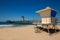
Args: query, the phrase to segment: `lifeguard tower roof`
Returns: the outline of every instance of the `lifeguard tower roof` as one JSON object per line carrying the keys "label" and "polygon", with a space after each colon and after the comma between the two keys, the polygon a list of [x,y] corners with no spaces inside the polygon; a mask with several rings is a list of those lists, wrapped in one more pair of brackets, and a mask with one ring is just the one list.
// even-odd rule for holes
{"label": "lifeguard tower roof", "polygon": [[38,13],[44,18],[51,17],[55,17],[57,13],[57,11],[49,7],[46,7],[46,8],[35,12]]}

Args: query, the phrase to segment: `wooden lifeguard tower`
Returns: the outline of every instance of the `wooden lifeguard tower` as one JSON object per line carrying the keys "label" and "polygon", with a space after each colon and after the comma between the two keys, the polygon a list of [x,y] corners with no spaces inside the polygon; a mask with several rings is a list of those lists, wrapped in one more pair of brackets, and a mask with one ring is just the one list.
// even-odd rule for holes
{"label": "wooden lifeguard tower", "polygon": [[[40,26],[41,24],[40,28],[42,26],[44,28],[48,29],[48,33],[49,32],[49,28],[56,29],[56,25],[55,27],[56,23],[56,18],[55,17],[57,13],[57,11],[49,7],[46,7],[46,8],[42,10],[37,11],[35,12],[40,14],[42,18],[41,17],[41,22]],[[38,27],[40,27],[36,25],[37,30],[35,31],[38,31]],[[52,25],[52,27],[49,26]]]}

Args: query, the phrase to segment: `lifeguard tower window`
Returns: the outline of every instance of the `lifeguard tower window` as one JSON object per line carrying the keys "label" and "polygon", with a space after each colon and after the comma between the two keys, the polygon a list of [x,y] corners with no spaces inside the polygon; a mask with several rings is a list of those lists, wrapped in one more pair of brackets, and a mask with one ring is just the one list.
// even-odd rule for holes
{"label": "lifeguard tower window", "polygon": [[52,10],[51,11],[51,17],[55,17],[57,13],[56,11]]}

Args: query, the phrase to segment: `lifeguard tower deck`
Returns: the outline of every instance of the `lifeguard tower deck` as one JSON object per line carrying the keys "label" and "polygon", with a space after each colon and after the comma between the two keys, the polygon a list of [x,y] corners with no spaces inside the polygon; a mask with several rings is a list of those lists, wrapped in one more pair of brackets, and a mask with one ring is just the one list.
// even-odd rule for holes
{"label": "lifeguard tower deck", "polygon": [[44,28],[44,27],[48,29],[48,33],[49,31],[50,26],[48,25],[52,25],[52,29],[53,27],[55,30],[56,26],[55,27],[56,23],[56,18],[55,17],[57,13],[57,11],[49,7],[45,7],[47,8],[37,11],[35,12],[38,13],[42,16],[40,17],[42,17],[41,22],[42,27]]}

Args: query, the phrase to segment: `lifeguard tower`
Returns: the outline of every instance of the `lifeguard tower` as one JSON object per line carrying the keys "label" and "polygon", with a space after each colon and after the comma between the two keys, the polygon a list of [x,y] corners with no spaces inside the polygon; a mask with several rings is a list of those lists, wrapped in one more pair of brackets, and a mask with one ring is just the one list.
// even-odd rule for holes
{"label": "lifeguard tower", "polygon": [[[40,26],[41,24],[43,28],[47,28],[49,33],[49,28],[55,29],[56,28],[55,24],[56,26],[56,18],[55,17],[57,13],[57,11],[49,7],[46,7],[46,8],[35,12],[40,14],[42,18],[41,17],[41,22]],[[50,27],[51,24],[52,27]],[[37,25],[36,29],[38,27]]]}

